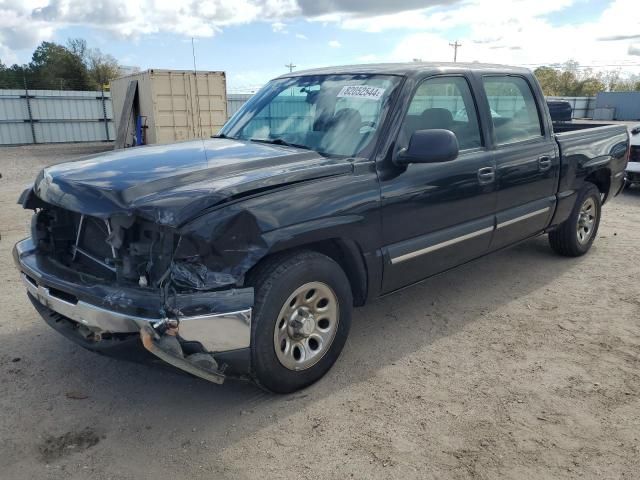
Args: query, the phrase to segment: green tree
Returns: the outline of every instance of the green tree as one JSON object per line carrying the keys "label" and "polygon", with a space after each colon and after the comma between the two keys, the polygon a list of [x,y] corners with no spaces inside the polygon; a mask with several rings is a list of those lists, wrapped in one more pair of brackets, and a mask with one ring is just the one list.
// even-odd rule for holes
{"label": "green tree", "polygon": [[117,61],[112,55],[104,54],[98,49],[91,49],[87,55],[87,62],[89,77],[95,89],[102,89],[114,79],[120,76],[120,66]]}
{"label": "green tree", "polygon": [[34,50],[30,64],[24,65],[15,65],[8,67],[0,61],[0,88],[19,89],[24,89],[26,84],[29,89],[98,90],[115,78],[119,75],[120,68],[117,61],[112,56],[104,54],[98,49],[90,49],[84,39],[76,38],[68,40],[66,46],[50,42],[43,42]]}
{"label": "green tree", "polygon": [[580,86],[578,96],[596,96],[598,92],[605,91],[605,84],[598,78],[591,77],[585,79],[580,82]]}
{"label": "green tree", "polygon": [[543,91],[544,95],[550,96],[554,96],[561,95],[559,88],[559,74],[557,70],[553,68],[549,67],[539,67],[534,70],[534,74],[538,80],[540,84]]}
{"label": "green tree", "polygon": [[5,88],[5,89],[10,87],[7,81],[7,68],[4,64],[0,58],[0,89]]}
{"label": "green tree", "polygon": [[569,60],[560,67],[543,66],[535,69],[534,73],[541,85],[544,94],[548,96],[594,96],[603,91],[640,91],[640,76],[636,75],[625,76],[620,70],[594,72],[591,68],[583,69],[575,60]]}
{"label": "green tree", "polygon": [[602,73],[600,77],[601,81],[604,83],[606,91],[615,91],[617,85],[620,81],[620,70],[613,70],[607,71]]}
{"label": "green tree", "polygon": [[81,58],[64,46],[50,42],[44,42],[36,49],[33,54],[31,63],[29,64],[31,88],[67,89],[86,90],[90,89],[90,81],[87,69]]}
{"label": "green tree", "polygon": [[20,89],[24,88],[25,68],[21,66],[15,65],[8,67],[0,62],[0,89]]}
{"label": "green tree", "polygon": [[88,48],[86,40],[79,38],[71,38],[67,40],[67,48],[72,54],[76,56],[86,65],[87,61],[87,56]]}
{"label": "green tree", "polygon": [[120,73],[120,66],[117,61],[113,56],[102,53],[99,48],[92,49],[88,47],[86,40],[79,38],[76,38],[67,40],[67,49],[77,57],[79,58],[86,68],[91,88],[98,90],[102,88],[112,80],[118,77]]}
{"label": "green tree", "polygon": [[640,76],[636,75],[632,75],[628,78],[624,79],[619,79],[615,84],[612,89],[612,91],[640,91]]}

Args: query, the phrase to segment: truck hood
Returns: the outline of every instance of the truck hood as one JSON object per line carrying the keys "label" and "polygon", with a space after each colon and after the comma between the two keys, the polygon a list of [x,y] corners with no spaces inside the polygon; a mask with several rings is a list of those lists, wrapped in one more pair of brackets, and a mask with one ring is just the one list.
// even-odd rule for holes
{"label": "truck hood", "polygon": [[176,227],[195,217],[205,209],[230,200],[299,182],[352,172],[352,164],[344,159],[324,157],[315,152],[287,146],[215,138],[164,145],[132,148],[96,155],[72,162],[47,167],[38,175],[34,187],[35,194],[45,202],[88,215],[106,218],[115,214],[137,215],[164,225]]}

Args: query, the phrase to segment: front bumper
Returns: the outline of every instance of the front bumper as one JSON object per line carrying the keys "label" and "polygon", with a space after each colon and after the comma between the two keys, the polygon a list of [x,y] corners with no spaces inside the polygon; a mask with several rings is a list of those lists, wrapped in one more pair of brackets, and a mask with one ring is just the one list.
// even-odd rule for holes
{"label": "front bumper", "polygon": [[114,341],[133,338],[147,350],[166,362],[195,375],[221,384],[227,370],[236,375],[243,375],[248,370],[253,296],[253,289],[234,289],[226,291],[176,295],[172,299],[172,304],[181,314],[175,317],[165,315],[159,292],[148,288],[124,288],[96,282],[65,268],[38,254],[32,241],[30,237],[16,244],[13,251],[14,260],[21,273],[21,278],[33,303],[48,324],[84,347],[96,351],[108,348]]}
{"label": "front bumper", "polygon": [[640,183],[640,162],[629,162],[625,173],[625,177],[628,183]]}

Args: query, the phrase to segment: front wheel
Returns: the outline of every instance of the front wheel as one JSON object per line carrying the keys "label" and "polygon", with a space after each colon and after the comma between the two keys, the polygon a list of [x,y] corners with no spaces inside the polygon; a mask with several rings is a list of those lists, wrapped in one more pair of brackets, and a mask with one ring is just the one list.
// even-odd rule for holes
{"label": "front wheel", "polygon": [[250,275],[249,282],[254,288],[255,296],[251,345],[253,377],[260,386],[277,393],[289,393],[308,386],[323,376],[334,364],[343,348],[350,328],[353,300],[349,281],[341,268],[333,259],[316,252],[302,251],[275,256],[267,260]]}
{"label": "front wheel", "polygon": [[587,183],[578,194],[576,203],[568,219],[555,230],[549,233],[549,242],[554,251],[562,255],[575,257],[583,255],[590,249],[597,234],[601,213],[601,196],[597,187],[591,183]]}

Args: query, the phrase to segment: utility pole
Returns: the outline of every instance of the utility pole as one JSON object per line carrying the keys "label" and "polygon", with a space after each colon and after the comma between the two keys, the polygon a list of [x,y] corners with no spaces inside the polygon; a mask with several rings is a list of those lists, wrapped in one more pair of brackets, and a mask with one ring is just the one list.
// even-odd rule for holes
{"label": "utility pole", "polygon": [[[294,68],[298,67],[291,62],[290,63],[285,65],[286,68],[289,68],[289,72],[292,73]],[[291,96],[294,96],[294,90],[295,89],[291,88]]]}
{"label": "utility pole", "polygon": [[457,56],[458,48],[462,46],[462,44],[458,43],[457,39],[454,43],[449,43],[450,46],[454,48],[454,63],[457,62]]}

